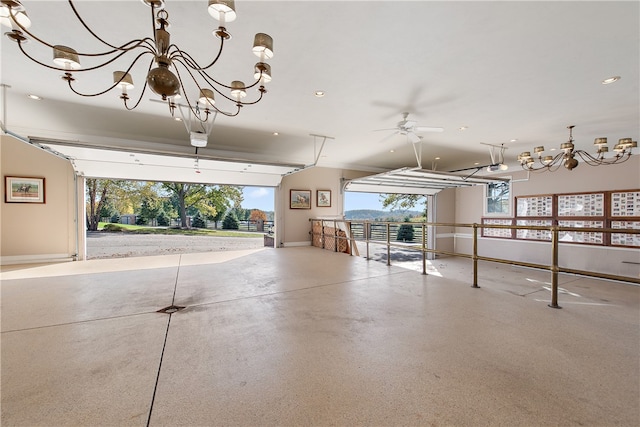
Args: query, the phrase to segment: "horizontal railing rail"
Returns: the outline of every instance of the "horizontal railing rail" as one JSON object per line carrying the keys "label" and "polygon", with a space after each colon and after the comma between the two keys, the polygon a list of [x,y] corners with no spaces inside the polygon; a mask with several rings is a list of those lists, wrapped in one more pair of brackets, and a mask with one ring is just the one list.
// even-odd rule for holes
{"label": "horizontal railing rail", "polygon": [[[588,228],[584,227],[513,225],[468,223],[422,222],[418,223],[404,222],[381,222],[342,220],[310,219],[312,242],[325,249],[327,241],[332,250],[338,252],[340,248],[348,248],[348,254],[353,255],[354,243],[359,242],[366,242],[366,259],[369,260],[369,244],[385,245],[387,252],[387,265],[391,266],[391,248],[398,248],[422,252],[422,274],[427,275],[427,253],[473,259],[473,288],[478,288],[478,261],[493,262],[550,271],[552,275],[552,291],[550,307],[561,308],[558,304],[558,274],[563,273],[640,284],[640,278],[630,277],[562,267],[558,264],[559,254],[559,234],[566,231],[629,234],[640,235],[640,230],[615,228]],[[551,265],[482,256],[478,254],[478,230],[487,228],[521,230],[543,230],[551,232]],[[473,248],[471,254],[437,249],[427,247],[428,232],[437,227],[469,228],[473,230]],[[628,250],[640,250],[632,247]],[[390,238],[395,234],[395,239]]]}

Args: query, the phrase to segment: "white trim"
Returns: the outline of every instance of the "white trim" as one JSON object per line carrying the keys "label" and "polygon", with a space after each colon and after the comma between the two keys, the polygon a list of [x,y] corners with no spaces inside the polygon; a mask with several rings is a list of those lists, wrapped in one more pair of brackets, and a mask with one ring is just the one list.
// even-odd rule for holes
{"label": "white trim", "polygon": [[307,246],[311,246],[311,241],[306,241],[302,242],[287,242],[283,243],[283,247],[296,247]]}
{"label": "white trim", "polygon": [[513,206],[514,202],[512,182],[511,183],[512,176],[502,177],[510,179],[508,183],[509,188],[508,193],[508,212],[493,212],[489,213],[488,210],[487,200],[488,196],[488,188],[491,183],[483,186],[483,216],[493,218],[500,218],[511,217],[514,208]]}
{"label": "white trim", "polygon": [[[455,233],[454,236],[454,238],[464,238],[471,239],[473,238],[473,234],[467,233]],[[500,239],[503,240],[508,240],[506,239]],[[478,236],[479,238],[481,237],[479,236]]]}
{"label": "white trim", "polygon": [[450,238],[454,238],[458,235],[455,233],[437,233],[436,235],[436,239]]}
{"label": "white trim", "polygon": [[67,262],[72,261],[75,259],[67,254],[41,254],[39,255],[28,255],[8,256],[4,256],[0,257],[0,265],[10,265],[29,264],[40,263],[63,262]]}

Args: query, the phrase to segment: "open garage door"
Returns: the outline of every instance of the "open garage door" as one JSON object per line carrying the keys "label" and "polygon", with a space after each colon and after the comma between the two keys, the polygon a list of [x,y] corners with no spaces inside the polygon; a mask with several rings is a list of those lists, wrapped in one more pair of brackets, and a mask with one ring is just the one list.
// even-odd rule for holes
{"label": "open garage door", "polygon": [[408,194],[433,195],[446,188],[463,187],[500,182],[508,182],[509,178],[476,177],[469,175],[465,176],[444,172],[439,172],[417,168],[402,168],[391,171],[347,181],[345,185],[345,191],[377,193]]}
{"label": "open garage door", "polygon": [[279,185],[283,176],[299,169],[304,165],[262,163],[250,161],[222,159],[188,153],[169,153],[145,151],[139,149],[109,148],[98,148],[88,145],[56,141],[36,140],[31,141],[44,148],[69,159],[78,175],[97,178],[194,183],[207,183],[223,185],[274,187]]}

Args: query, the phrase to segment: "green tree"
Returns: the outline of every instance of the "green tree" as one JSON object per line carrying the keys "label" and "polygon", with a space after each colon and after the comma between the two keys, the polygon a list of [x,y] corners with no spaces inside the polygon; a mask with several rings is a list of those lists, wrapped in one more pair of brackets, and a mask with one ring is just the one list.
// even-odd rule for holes
{"label": "green tree", "polygon": [[148,194],[142,197],[138,218],[140,218],[143,220],[143,224],[147,224],[150,220],[154,220],[162,209],[161,199],[155,194]]}
{"label": "green tree", "polygon": [[[414,240],[414,229],[412,224],[401,224],[398,229],[396,238],[398,241],[411,242]],[[405,217],[404,219],[405,223],[410,221],[410,217]]]}
{"label": "green tree", "polygon": [[209,220],[214,221],[214,226],[217,230],[218,226],[218,223],[224,218],[226,211],[226,210],[216,208],[216,212],[215,215],[212,215],[208,217]]}
{"label": "green tree", "polygon": [[406,194],[380,194],[380,200],[383,204],[383,208],[391,207],[392,210],[400,209],[407,210],[411,209],[420,204],[424,204],[425,208],[425,218],[426,216],[427,205],[426,200],[426,196],[422,195]]}
{"label": "green tree", "polygon": [[111,197],[107,197],[105,201],[102,205],[100,211],[100,218],[110,218],[117,212],[115,208]]}
{"label": "green tree", "polygon": [[86,215],[87,231],[97,231],[99,222],[101,218],[100,215],[104,206],[107,202],[110,189],[114,186],[114,180],[105,180],[92,178],[88,178],[86,181],[87,203]]}
{"label": "green tree", "polygon": [[115,223],[116,224],[120,222],[120,216],[118,212],[116,212],[111,216],[110,221],[111,223]]}
{"label": "green tree", "polygon": [[238,220],[233,211],[230,211],[225,217],[223,221],[223,229],[231,229],[235,230],[239,229],[239,225]]}
{"label": "green tree", "polygon": [[157,224],[159,226],[169,226],[170,222],[170,218],[169,217],[164,210],[165,209],[161,209],[158,214],[156,218]]}
{"label": "green tree", "polygon": [[162,184],[163,189],[167,191],[174,200],[177,206],[178,214],[181,220],[181,226],[187,228],[187,217],[189,209],[193,209],[194,216],[197,211],[203,212],[207,216],[215,216],[218,208],[226,203],[240,206],[239,205],[242,201],[242,187],[226,186],[212,186],[201,184],[175,183],[165,183]]}
{"label": "green tree", "polygon": [[192,227],[197,228],[206,228],[206,224],[200,212],[199,212],[193,217],[192,222]]}

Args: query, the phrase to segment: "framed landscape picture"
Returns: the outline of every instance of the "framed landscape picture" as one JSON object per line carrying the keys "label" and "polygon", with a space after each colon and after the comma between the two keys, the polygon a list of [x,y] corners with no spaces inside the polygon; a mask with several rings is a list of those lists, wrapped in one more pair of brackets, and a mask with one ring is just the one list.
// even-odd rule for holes
{"label": "framed landscape picture", "polygon": [[45,178],[39,178],[5,176],[5,202],[10,203],[45,203]]}
{"label": "framed landscape picture", "polygon": [[290,190],[290,209],[311,209],[311,190]]}
{"label": "framed landscape picture", "polygon": [[331,191],[329,190],[317,190],[317,194],[316,203],[318,207],[331,207]]}

